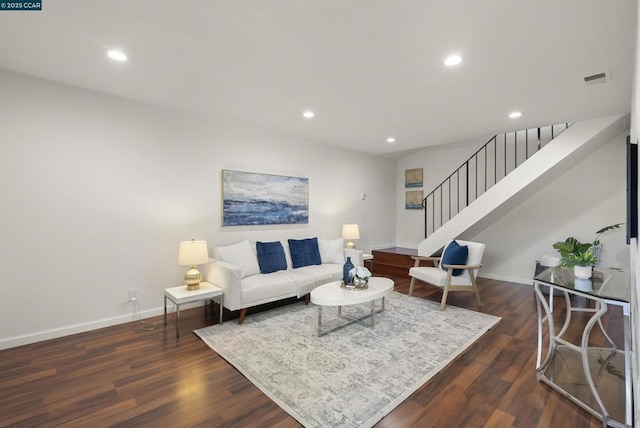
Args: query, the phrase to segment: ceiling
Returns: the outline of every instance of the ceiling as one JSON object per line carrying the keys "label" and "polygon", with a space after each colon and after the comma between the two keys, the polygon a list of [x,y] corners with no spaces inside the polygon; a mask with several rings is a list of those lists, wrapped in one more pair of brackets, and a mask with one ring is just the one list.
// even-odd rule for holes
{"label": "ceiling", "polygon": [[[499,132],[629,112],[630,108],[636,32],[636,0],[153,0],[43,0],[43,11],[0,12],[0,68],[145,102],[247,123],[290,137],[381,155],[434,145],[485,138]],[[106,57],[105,50],[118,47],[128,54],[129,60],[120,64]],[[442,62],[452,52],[463,56],[462,64],[447,68]],[[585,84],[583,77],[605,71],[607,81]],[[313,120],[301,117],[307,108],[316,112]],[[507,118],[514,109],[523,112],[519,119]],[[397,139],[392,145],[385,140],[392,135]]]}

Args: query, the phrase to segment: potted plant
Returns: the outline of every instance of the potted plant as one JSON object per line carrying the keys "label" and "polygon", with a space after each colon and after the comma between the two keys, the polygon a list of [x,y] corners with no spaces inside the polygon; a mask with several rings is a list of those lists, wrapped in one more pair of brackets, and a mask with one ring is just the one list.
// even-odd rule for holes
{"label": "potted plant", "polygon": [[613,225],[607,226],[597,231],[595,239],[591,242],[586,243],[582,243],[573,237],[569,237],[564,241],[557,242],[553,244],[553,248],[557,250],[560,254],[560,266],[564,266],[568,268],[574,269],[574,273],[577,278],[587,279],[591,277],[592,267],[600,260],[599,256],[601,248],[599,237],[605,232],[611,230],[620,228],[623,223],[619,223]]}

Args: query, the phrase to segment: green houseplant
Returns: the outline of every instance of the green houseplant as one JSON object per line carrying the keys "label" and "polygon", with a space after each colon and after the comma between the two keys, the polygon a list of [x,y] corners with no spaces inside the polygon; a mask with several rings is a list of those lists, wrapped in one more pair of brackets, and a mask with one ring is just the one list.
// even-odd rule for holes
{"label": "green houseplant", "polygon": [[599,255],[601,247],[599,237],[607,231],[620,228],[623,223],[619,223],[613,225],[607,226],[597,231],[595,239],[591,242],[586,243],[582,243],[573,237],[569,237],[564,241],[557,242],[553,244],[553,248],[557,250],[560,254],[560,266],[564,266],[569,268],[593,266],[600,260]]}

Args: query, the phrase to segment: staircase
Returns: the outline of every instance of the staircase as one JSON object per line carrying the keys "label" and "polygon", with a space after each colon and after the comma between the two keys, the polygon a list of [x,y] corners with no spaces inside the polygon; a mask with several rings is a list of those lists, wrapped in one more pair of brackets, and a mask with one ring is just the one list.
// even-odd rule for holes
{"label": "staircase", "polygon": [[[425,213],[425,239],[418,245],[418,255],[432,255],[438,252],[446,241],[453,238],[471,239],[480,231],[497,220],[531,195],[560,175],[570,166],[583,159],[600,146],[628,128],[628,115],[620,115],[569,124],[557,125],[495,136],[422,200]],[[552,136],[544,141],[545,136]]]}

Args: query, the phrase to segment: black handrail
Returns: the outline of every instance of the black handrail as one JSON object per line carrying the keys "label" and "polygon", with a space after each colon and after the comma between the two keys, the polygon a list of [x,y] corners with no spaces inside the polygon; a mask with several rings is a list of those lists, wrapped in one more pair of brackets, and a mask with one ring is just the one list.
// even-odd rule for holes
{"label": "black handrail", "polygon": [[[562,124],[545,126],[531,129],[538,131],[534,133],[532,153],[529,149],[529,129],[496,135],[490,139],[423,199],[422,204],[424,211],[425,238],[436,230],[467,206],[478,198],[481,189],[483,193],[536,153],[549,142],[569,127],[573,123],[564,123]],[[507,137],[513,135],[513,169],[508,170],[508,150]],[[525,147],[523,160],[519,162],[518,157],[518,133],[524,133],[524,141]],[[489,180],[488,170],[490,167],[488,153],[492,145],[493,151],[493,182]],[[484,151],[484,160],[483,177],[479,176],[478,159]],[[503,158],[504,170],[498,171],[499,153]],[[461,195],[460,184],[460,174],[464,174],[464,187]],[[475,190],[474,194],[470,196],[470,181],[472,177]],[[444,204],[444,191],[446,185],[448,200],[446,210]],[[503,136],[503,146],[498,145],[499,136]],[[548,133],[550,130],[550,138],[546,139],[542,132]],[[480,181],[484,181],[484,189],[478,188]],[[452,194],[455,194],[455,209],[453,209]],[[440,215],[436,220],[436,211],[437,207]],[[448,217],[444,218],[444,211],[448,211]],[[461,206],[460,196],[464,197]],[[439,204],[436,196],[439,192]],[[474,171],[470,170],[471,165]],[[455,177],[455,184],[452,186]],[[429,229],[429,219],[431,224]],[[503,149],[500,153],[499,148]]]}

